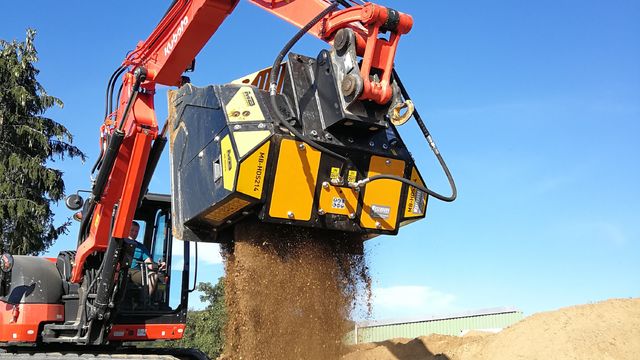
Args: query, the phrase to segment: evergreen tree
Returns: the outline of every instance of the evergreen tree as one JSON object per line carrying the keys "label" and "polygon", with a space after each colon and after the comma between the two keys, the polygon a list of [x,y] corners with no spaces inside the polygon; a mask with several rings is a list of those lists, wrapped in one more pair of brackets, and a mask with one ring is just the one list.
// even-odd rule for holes
{"label": "evergreen tree", "polygon": [[61,100],[48,94],[36,78],[40,71],[33,65],[38,59],[34,45],[35,31],[29,28],[24,42],[0,40],[0,247],[14,254],[37,254],[46,250],[61,234],[66,233],[69,221],[57,227],[53,223],[54,214],[51,209],[51,204],[64,198],[64,184],[61,171],[48,167],[48,163],[66,157],[80,157],[84,162],[85,156],[77,147],[72,145],[72,135],[63,125],[45,116],[45,111],[54,106],[64,106]]}

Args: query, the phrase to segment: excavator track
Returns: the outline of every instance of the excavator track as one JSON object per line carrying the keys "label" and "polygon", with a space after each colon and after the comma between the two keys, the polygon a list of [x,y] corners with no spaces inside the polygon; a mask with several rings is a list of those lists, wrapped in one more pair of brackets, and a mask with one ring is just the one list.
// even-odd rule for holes
{"label": "excavator track", "polygon": [[0,360],[210,360],[208,356],[200,351],[193,349],[169,348],[165,349],[161,348],[123,348],[107,352],[103,349],[102,351],[43,351],[35,349],[12,349],[0,350]]}
{"label": "excavator track", "polygon": [[52,352],[50,353],[28,353],[12,354],[10,353],[0,354],[0,359],[29,360],[90,360],[106,360],[110,359],[117,360],[178,360],[180,358],[169,355],[152,355],[130,354],[95,354],[73,353],[60,353]]}

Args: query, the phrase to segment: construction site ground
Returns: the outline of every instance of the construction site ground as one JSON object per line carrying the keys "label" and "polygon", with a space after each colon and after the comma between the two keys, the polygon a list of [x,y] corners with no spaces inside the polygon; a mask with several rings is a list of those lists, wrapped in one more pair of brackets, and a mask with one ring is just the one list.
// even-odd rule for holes
{"label": "construction site ground", "polygon": [[534,360],[614,360],[640,360],[640,298],[632,299],[614,299],[601,302],[564,308],[554,311],[539,313],[533,315],[496,334],[476,332],[470,332],[462,337],[438,335],[432,335],[411,339],[396,339],[380,342],[354,345],[348,355],[344,356],[342,360],[411,360]]}

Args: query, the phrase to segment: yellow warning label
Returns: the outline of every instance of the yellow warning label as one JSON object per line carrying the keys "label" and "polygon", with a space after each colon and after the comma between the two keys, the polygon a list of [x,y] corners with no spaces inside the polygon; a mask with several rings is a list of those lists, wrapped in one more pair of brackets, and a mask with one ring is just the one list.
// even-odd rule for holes
{"label": "yellow warning label", "polygon": [[221,155],[223,174],[223,182],[224,188],[230,191],[233,191],[234,184],[235,180],[237,161],[233,149],[229,135],[226,135],[221,142]]}
{"label": "yellow warning label", "polygon": [[218,208],[208,213],[205,217],[207,219],[216,222],[221,222],[225,220],[242,209],[251,202],[238,198],[234,198],[222,205]]}
{"label": "yellow warning label", "polygon": [[258,199],[262,198],[262,189],[263,189],[267,163],[270,145],[270,141],[268,141],[241,162],[237,188],[238,191]]}
{"label": "yellow warning label", "polygon": [[229,122],[253,121],[259,121],[265,119],[252,87],[243,85],[231,99],[225,108]]}
{"label": "yellow warning label", "polygon": [[238,152],[239,157],[242,158],[261,142],[271,135],[270,130],[261,130],[257,131],[237,131],[233,133],[233,135]]}
{"label": "yellow warning label", "polygon": [[340,174],[340,169],[337,167],[332,167],[331,170],[330,176],[331,180],[339,180]]}
{"label": "yellow warning label", "polygon": [[357,180],[357,172],[354,170],[349,170],[348,175],[348,183],[355,183]]}
{"label": "yellow warning label", "polygon": [[[409,187],[404,216],[406,218],[421,216],[425,213],[426,201],[427,197],[425,193],[421,191],[414,187]],[[411,180],[412,181],[424,186],[415,167],[412,169]]]}

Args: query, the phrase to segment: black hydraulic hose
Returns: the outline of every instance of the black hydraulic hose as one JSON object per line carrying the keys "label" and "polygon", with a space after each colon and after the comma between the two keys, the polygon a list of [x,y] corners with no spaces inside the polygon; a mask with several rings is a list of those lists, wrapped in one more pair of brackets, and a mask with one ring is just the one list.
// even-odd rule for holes
{"label": "black hydraulic hose", "polygon": [[321,12],[302,28],[287,42],[283,48],[278,54],[274,62],[270,75],[270,86],[269,90],[274,92],[277,91],[275,87],[277,83],[277,78],[281,63],[284,57],[297,42],[303,36],[318,22],[337,7],[338,3],[334,1],[330,6],[321,11]]}
{"label": "black hydraulic hose", "polygon": [[[113,111],[114,104],[113,101],[114,96],[113,95],[116,83],[118,78],[127,70],[127,66],[122,66],[121,68],[116,75],[113,81],[110,85],[108,97],[108,111],[106,115],[105,114],[105,118],[110,115]],[[122,86],[122,84],[120,88],[121,90]]]}
{"label": "black hydraulic hose", "polygon": [[[416,119],[422,132],[440,164],[448,180],[452,193],[450,196],[445,196],[417,183],[403,177],[387,174],[381,174],[372,176],[349,185],[353,187],[361,187],[370,182],[383,179],[388,179],[402,182],[428,194],[441,201],[450,202],[454,201],[457,197],[457,190],[454,179],[443,158],[424,123],[415,109],[413,115]],[[397,74],[393,73],[396,79],[405,99],[409,99],[404,88],[399,81]]]}
{"label": "black hydraulic hose", "polygon": [[[293,37],[285,46],[278,55],[272,67],[270,75],[270,86],[269,88],[271,103],[279,119],[280,123],[284,126],[296,137],[306,142],[315,149],[336,157],[350,164],[350,160],[314,142],[298,132],[294,127],[290,125],[279,110],[276,102],[277,84],[277,79],[279,74],[280,66],[284,57],[298,40],[312,27],[325,16],[336,8],[339,2],[346,7],[352,7],[343,0],[337,0],[338,2],[334,2],[314,18]],[[385,179],[396,180],[414,187],[440,200],[447,202],[453,202],[457,197],[457,189],[453,178],[443,158],[418,112],[414,109],[413,115],[430,147],[438,160],[446,176],[452,191],[451,196],[444,196],[428,188],[410,180],[399,176],[385,174],[375,175],[350,185],[357,187],[376,180]],[[402,95],[408,101],[410,98],[394,68],[393,75],[400,88]]]}
{"label": "black hydraulic hose", "polygon": [[86,211],[83,211],[80,225],[80,229],[78,233],[77,243],[78,247],[84,240],[94,212],[95,208],[95,202],[90,198],[88,207]]}
{"label": "black hydraulic hose", "polygon": [[430,189],[415,182],[400,176],[393,175],[389,174],[381,174],[372,176],[359,181],[352,186],[361,187],[370,182],[378,180],[386,179],[398,181],[404,183],[408,185],[416,188],[421,191],[426,193],[431,196],[445,202],[451,202],[455,200],[457,196],[457,190],[454,183],[450,173],[448,169],[444,163],[441,156],[438,156],[438,159],[443,167],[452,187],[452,195],[447,197],[440,194]]}
{"label": "black hydraulic hose", "polygon": [[281,112],[276,101],[277,89],[277,80],[279,75],[279,71],[284,57],[298,40],[304,35],[317,23],[338,6],[338,2],[334,2],[322,11],[292,37],[278,54],[273,64],[270,74],[270,83],[269,90],[271,103],[279,123],[282,125],[297,138],[308,144],[313,148],[319,151],[341,160],[346,163],[352,163],[349,159],[332,151],[310,139],[301,133],[292,126]]}
{"label": "black hydraulic hose", "polygon": [[[104,117],[105,119],[110,115],[112,111],[113,89],[117,80],[120,76],[127,68],[124,66],[119,66],[114,72],[111,76],[108,82],[106,90],[105,105],[105,112]],[[91,169],[91,174],[93,174],[100,166],[102,162],[104,154],[104,151],[101,147],[100,153]]]}
{"label": "black hydraulic hose", "polygon": [[[441,166],[447,178],[452,192],[450,196],[444,196],[427,188],[421,190],[442,201],[451,202],[455,200],[457,196],[457,190],[454,179],[432,137],[431,136],[429,131],[416,108],[413,110],[413,116],[417,123],[424,137]],[[410,98],[407,91],[394,68],[393,71],[393,76],[401,91],[401,93],[405,100],[409,100]]]}
{"label": "black hydraulic hose", "polygon": [[119,104],[120,102],[120,100],[124,83],[122,82],[119,87],[117,91],[117,95],[118,94],[116,98],[116,102],[114,103]]}
{"label": "black hydraulic hose", "polygon": [[114,71],[109,80],[106,88],[105,107],[105,118],[109,115],[110,111],[110,94],[112,87],[113,89],[113,84],[121,72],[123,70],[124,66],[120,66]]}
{"label": "black hydraulic hose", "polygon": [[116,129],[113,133],[109,142],[109,144],[104,156],[104,160],[96,178],[96,181],[92,190],[92,198],[97,202],[99,202],[102,196],[106,184],[118,154],[121,145],[125,137],[125,133],[119,129]]}
{"label": "black hydraulic hose", "polygon": [[104,150],[102,146],[101,146],[99,155],[91,170],[91,172],[92,176],[94,172],[99,168],[104,155]]}
{"label": "black hydraulic hose", "polygon": [[[457,197],[457,189],[453,178],[443,158],[431,136],[428,129],[422,120],[416,108],[414,109],[413,116],[416,120],[421,131],[444,171],[452,191],[451,196],[444,196],[408,179],[397,176],[384,174],[376,175],[362,180],[354,184],[350,184],[353,186],[362,186],[369,182],[382,179],[389,179],[399,181],[414,187],[440,200],[447,202],[453,202]],[[409,100],[410,98],[395,69],[393,69],[393,75],[398,85],[405,100]],[[343,0],[338,0],[341,4],[347,8],[352,6]]]}
{"label": "black hydraulic hose", "polygon": [[[414,109],[413,116],[416,120],[421,131],[444,171],[450,186],[452,192],[451,196],[444,196],[428,188],[403,177],[385,174],[375,175],[369,178],[364,179],[352,185],[353,186],[362,186],[369,182],[382,179],[389,179],[399,181],[414,187],[440,200],[447,202],[453,202],[457,197],[457,189],[453,178],[443,158],[431,136],[428,129],[422,120],[416,108]],[[398,85],[405,100],[409,100],[410,98],[395,69],[393,69],[393,75]],[[339,0],[344,7],[348,8],[352,6],[349,3],[345,4],[343,0]]]}
{"label": "black hydraulic hose", "polygon": [[132,88],[132,90],[124,110],[118,129],[122,130],[123,127],[130,110],[137,96],[140,91],[140,86],[146,79],[147,73],[146,69],[142,67],[137,67],[134,71],[135,82]]}

